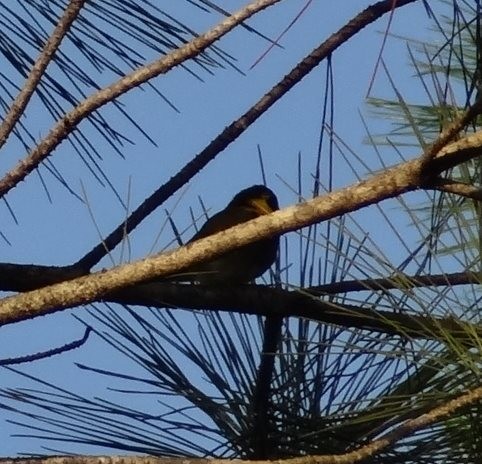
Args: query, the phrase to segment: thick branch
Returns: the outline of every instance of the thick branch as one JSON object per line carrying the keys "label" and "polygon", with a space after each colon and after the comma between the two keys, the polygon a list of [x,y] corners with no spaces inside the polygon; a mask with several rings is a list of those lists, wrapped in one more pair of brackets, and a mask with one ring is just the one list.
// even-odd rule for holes
{"label": "thick branch", "polygon": [[352,305],[328,303],[312,296],[303,290],[293,291],[250,285],[231,287],[188,285],[161,282],[132,287],[106,297],[105,301],[134,305],[149,306],[163,308],[167,306],[188,309],[203,309],[229,311],[247,314],[264,315],[276,318],[295,316],[348,328],[354,328],[410,338],[420,338],[444,341],[447,337],[469,346],[476,345],[482,336],[482,327],[452,318],[440,318],[410,314],[402,311],[397,313]]}
{"label": "thick branch", "polygon": [[[311,200],[234,227],[171,252],[115,268],[107,272],[99,272],[91,275],[30,292],[0,300],[0,324],[16,321],[101,299],[108,293],[150,279],[182,271],[188,266],[208,259],[256,240],[293,230],[359,209],[370,204],[419,188],[422,160],[419,158],[389,169],[367,180],[354,185]],[[444,148],[431,162],[430,169],[435,178],[441,171],[479,155],[482,132],[478,132]]]}
{"label": "thick branch", "polygon": [[293,230],[355,210],[374,202],[393,197],[406,191],[416,189],[417,185],[419,162],[413,161],[386,171],[366,181],[295,206],[290,207],[245,223],[195,242],[171,252],[148,258],[138,262],[116,267],[106,272],[99,272],[83,277],[0,300],[0,324],[11,322],[32,317],[91,302],[100,299],[110,292],[151,279],[181,272],[190,265],[203,261],[256,240]]}
{"label": "thick branch", "polygon": [[[181,272],[189,266],[219,255],[226,251],[238,248],[251,242],[294,230],[347,213],[418,188],[421,176],[422,157],[398,165],[357,184],[247,222],[190,244],[175,251],[144,259],[138,262],[116,267],[109,271],[97,273],[30,292],[0,300],[0,325],[91,302],[103,298],[108,293],[151,279]],[[435,178],[440,171],[479,155],[482,136],[482,131],[445,147],[431,162],[430,171]]]}
{"label": "thick branch", "polygon": [[198,55],[217,40],[239,24],[258,12],[280,1],[281,0],[256,0],[220,23],[208,32],[197,37],[185,45],[156,61],[143,67],[124,77],[108,87],[100,90],[86,99],[60,120],[56,124],[46,137],[32,150],[9,172],[0,181],[0,198],[4,195],[35,169],[46,157],[50,155],[61,142],[78,126],[80,122],[102,106],[112,101],[121,95],[157,76],[164,73],[185,61]]}
{"label": "thick branch", "polygon": [[[384,278],[355,279],[308,287],[302,290],[313,296],[319,296],[362,291],[382,291],[443,286],[456,286],[482,283],[482,273],[467,271],[463,272],[423,275],[410,275],[399,273],[390,277]],[[29,264],[0,263],[0,291],[24,292],[41,288],[46,286],[80,277],[89,274],[89,272],[74,265],[70,266],[52,266]]]}
{"label": "thick branch", "polygon": [[78,263],[81,267],[90,269],[102,259],[107,253],[113,249],[134,229],[152,212],[192,178],[223,150],[243,133],[263,114],[326,58],[332,54],[335,50],[369,24],[394,8],[399,8],[416,0],[400,0],[395,4],[390,0],[385,0],[372,5],[359,14],[315,49],[298,64],[246,112],[228,126],[198,154],[167,182],[158,189],[149,197],[121,224],[109,234],[106,238],[83,257]]}

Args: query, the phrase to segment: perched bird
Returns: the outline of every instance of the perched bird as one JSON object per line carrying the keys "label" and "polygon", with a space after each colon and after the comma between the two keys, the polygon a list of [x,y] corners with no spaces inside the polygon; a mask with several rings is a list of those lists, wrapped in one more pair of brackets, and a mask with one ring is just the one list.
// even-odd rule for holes
{"label": "perched bird", "polygon": [[[227,283],[236,284],[250,282],[265,272],[275,261],[279,244],[279,237],[274,237],[254,242],[223,254],[209,261],[194,265],[178,275],[170,277],[167,279],[194,281],[205,284]],[[211,217],[191,239],[188,243],[192,242],[258,217],[270,213],[279,209],[277,197],[270,189],[262,185],[254,185],[236,194],[226,208]]]}

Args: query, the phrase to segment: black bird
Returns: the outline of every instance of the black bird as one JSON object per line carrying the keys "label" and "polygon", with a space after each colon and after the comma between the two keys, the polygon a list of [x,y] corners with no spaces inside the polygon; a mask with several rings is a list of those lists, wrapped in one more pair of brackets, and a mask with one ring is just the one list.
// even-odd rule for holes
{"label": "black bird", "polygon": [[[254,242],[223,254],[209,261],[194,265],[178,275],[167,278],[182,281],[196,281],[203,284],[217,284],[221,283],[236,284],[249,282],[261,275],[272,265],[276,258],[279,245],[279,237],[276,236]],[[262,185],[255,185],[241,191],[235,195],[226,208],[212,216],[189,241],[189,243],[227,229],[236,225],[275,211],[279,209],[277,197],[270,189]]]}

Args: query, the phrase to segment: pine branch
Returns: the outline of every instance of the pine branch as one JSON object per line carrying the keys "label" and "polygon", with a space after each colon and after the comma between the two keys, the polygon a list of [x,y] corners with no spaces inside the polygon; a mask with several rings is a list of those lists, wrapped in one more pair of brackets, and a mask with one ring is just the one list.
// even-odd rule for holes
{"label": "pine branch", "polygon": [[90,269],[123,240],[124,236],[136,228],[144,219],[182,187],[186,184],[211,161],[230,144],[246,131],[251,125],[326,58],[330,56],[338,48],[368,25],[378,19],[393,8],[400,8],[417,0],[400,0],[395,4],[390,0],[385,0],[372,5],[360,13],[309,54],[263,96],[247,111],[229,125],[211,142],[179,171],[142,203],[123,223],[118,225],[105,239],[91,250],[77,262],[81,267]]}
{"label": "pine branch", "polygon": [[[434,408],[427,412],[415,418],[406,421],[382,437],[366,445],[346,453],[334,455],[313,455],[275,461],[280,464],[351,464],[360,462],[376,455],[390,447],[403,438],[411,435],[416,431],[427,427],[443,420],[460,410],[481,401],[482,397],[482,386],[466,392],[447,402]],[[0,464],[186,464],[186,458],[167,458],[120,456],[104,456],[100,457],[90,456],[56,456],[25,459],[14,459],[8,458],[0,459]],[[232,464],[233,460],[223,459],[196,459],[192,458],[188,460],[193,464]],[[270,460],[245,461],[241,460],[235,461],[240,464],[246,463],[257,464],[273,464]]]}
{"label": "pine branch", "polygon": [[13,129],[23,113],[31,97],[35,91],[48,65],[53,58],[61,42],[68,32],[71,26],[78,16],[86,1],[87,0],[70,0],[70,1],[62,16],[59,20],[52,34],[46,42],[42,51],[37,60],[32,68],[28,77],[24,84],[23,88],[18,94],[4,118],[0,126],[0,148],[4,145]]}
{"label": "pine branch", "polygon": [[33,171],[64,141],[84,119],[98,109],[134,88],[161,74],[165,73],[181,63],[198,55],[220,38],[239,24],[258,12],[280,1],[281,0],[256,0],[239,11],[226,19],[206,33],[199,36],[178,49],[159,59],[132,72],[111,85],[98,91],[84,100],[57,122],[47,136],[33,149],[11,170],[0,180],[0,196],[1,198]]}
{"label": "pine branch", "polygon": [[166,307],[189,309],[204,309],[283,317],[301,317],[320,322],[344,327],[383,333],[410,339],[417,338],[445,341],[448,336],[466,346],[477,346],[482,335],[482,326],[451,318],[445,318],[416,315],[397,307],[399,312],[383,311],[375,308],[325,302],[303,290],[295,291],[251,285],[227,287],[176,284],[163,282],[143,285],[124,290],[113,295],[107,296],[107,301],[133,305],[153,306],[161,309]]}
{"label": "pine branch", "polygon": [[306,291],[316,296],[365,291],[384,291],[402,289],[408,290],[412,288],[424,288],[440,286],[444,287],[474,284],[480,284],[482,281],[482,273],[474,272],[457,272],[459,273],[441,274],[437,274],[421,276],[411,276],[401,273],[397,274],[392,277],[374,279],[350,280],[309,287]]}

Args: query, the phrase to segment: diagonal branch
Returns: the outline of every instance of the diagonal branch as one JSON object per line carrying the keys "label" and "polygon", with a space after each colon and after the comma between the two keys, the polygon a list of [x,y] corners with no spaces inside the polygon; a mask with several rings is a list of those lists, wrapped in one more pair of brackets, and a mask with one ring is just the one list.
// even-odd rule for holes
{"label": "diagonal branch", "polygon": [[[480,387],[470,390],[447,402],[430,410],[430,411],[415,418],[407,420],[402,424],[386,434],[384,436],[361,448],[348,453],[341,459],[336,460],[323,457],[319,461],[315,456],[311,462],[318,464],[332,463],[341,464],[345,463],[349,464],[360,461],[376,454],[392,445],[403,438],[412,434],[416,431],[449,417],[456,412],[461,409],[476,403],[482,399],[482,385]],[[301,464],[302,460],[291,460],[290,464]]]}
{"label": "diagonal branch", "polygon": [[417,174],[413,175],[413,162],[409,162],[405,169],[400,167],[388,171],[356,185],[309,201],[242,224],[230,229],[194,242],[177,250],[114,268],[106,272],[97,272],[90,275],[0,300],[0,324],[31,317],[93,301],[101,298],[110,292],[151,279],[183,271],[189,265],[209,259],[222,253],[256,240],[292,230],[354,210],[385,198],[389,198],[417,188]]}
{"label": "diagonal branch", "polygon": [[[209,259],[257,240],[278,235],[341,215],[422,187],[421,183],[421,171],[424,166],[423,156],[388,169],[366,180],[353,185],[241,224],[227,230],[194,242],[176,250],[117,267],[107,271],[96,272],[90,275],[0,300],[0,325],[19,320],[25,319],[102,299],[107,294],[122,288],[183,271],[189,266]],[[482,130],[444,148],[430,163],[430,171],[435,178],[443,170],[479,155],[482,142]]]}
{"label": "diagonal branch", "polygon": [[32,68],[23,88],[16,97],[0,126],[0,148],[4,145],[13,129],[23,113],[31,97],[35,91],[47,67],[57,50],[61,42],[68,32],[71,26],[78,16],[86,1],[87,0],[70,0],[69,4],[57,24],[52,34],[46,42],[43,49]]}
{"label": "diagonal branch", "polygon": [[[373,22],[393,8],[393,0],[384,0],[369,7],[360,13],[315,49],[290,71],[280,82],[275,85],[245,113],[228,126],[198,154],[167,182],[158,189],[139,206],[126,220],[110,233],[107,237],[84,256],[77,264],[82,268],[90,269],[119,244],[127,234],[133,230],[150,214],[159,206],[190,180],[223,150],[243,133],[263,114],[326,58],[332,54],[335,50],[368,25]],[[416,0],[403,0],[397,2],[396,7],[401,7]]]}
{"label": "diagonal branch", "polygon": [[481,112],[482,108],[482,98],[478,97],[475,102],[464,111],[462,115],[454,120],[449,126],[445,128],[435,141],[430,145],[423,155],[426,166],[432,158],[433,159],[441,149],[457,138],[461,131],[474,121]]}
{"label": "diagonal branch", "polygon": [[173,52],[123,77],[113,84],[93,94],[78,105],[61,119],[57,123],[45,138],[31,151],[10,171],[0,180],[0,198],[6,194],[29,174],[60,145],[63,140],[87,117],[101,107],[123,94],[157,76],[166,72],[185,61],[198,55],[222,36],[256,13],[280,1],[281,0],[255,0],[223,21],[206,33],[199,36]]}

